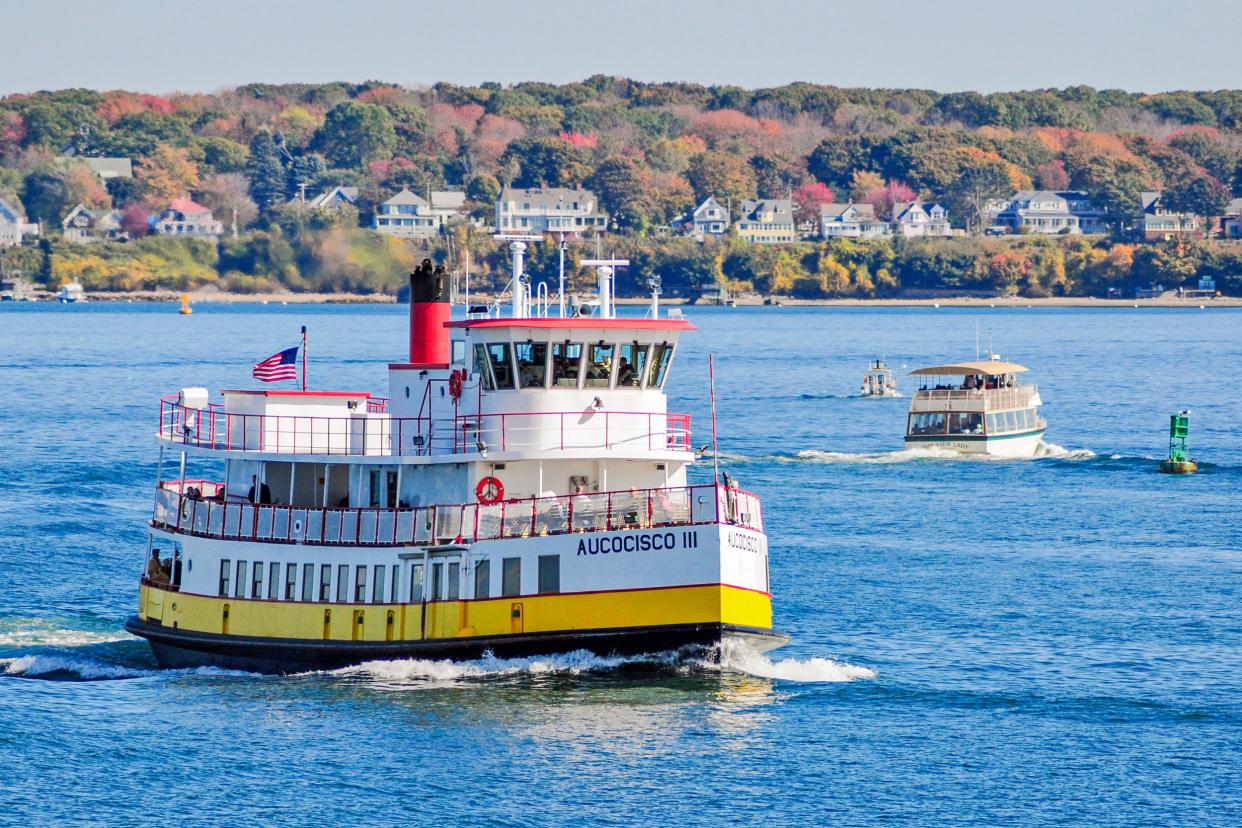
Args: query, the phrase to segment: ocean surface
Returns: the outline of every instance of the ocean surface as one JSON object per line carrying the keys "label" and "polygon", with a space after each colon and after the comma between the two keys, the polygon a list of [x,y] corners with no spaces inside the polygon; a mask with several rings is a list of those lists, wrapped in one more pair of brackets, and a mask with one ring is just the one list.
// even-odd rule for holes
{"label": "ocean surface", "polygon": [[[189,318],[168,304],[0,305],[0,824],[217,825],[221,824],[716,825],[1242,825],[1242,311],[1214,310],[720,308],[686,310],[701,331],[686,338],[673,366],[670,408],[693,414],[696,444],[710,442],[707,354],[716,353],[720,466],[764,499],[776,622],[793,643],[767,656],[729,651],[722,666],[683,661],[654,665],[586,655],[460,663],[401,661],[282,678],[213,670],[158,671],[145,644],[120,628],[133,609],[155,473],[158,396],[184,386],[249,387],[251,363],[297,342],[300,324],[309,325],[311,385],[386,392],[386,362],[401,358],[406,339],[404,307],[199,305]],[[867,361],[883,353],[908,392],[907,369],[976,355],[976,341],[1030,368],[1046,402],[1048,448],[1039,459],[999,461],[902,450],[906,400],[855,398]],[[1171,412],[1189,407],[1197,476],[1158,475]]]}

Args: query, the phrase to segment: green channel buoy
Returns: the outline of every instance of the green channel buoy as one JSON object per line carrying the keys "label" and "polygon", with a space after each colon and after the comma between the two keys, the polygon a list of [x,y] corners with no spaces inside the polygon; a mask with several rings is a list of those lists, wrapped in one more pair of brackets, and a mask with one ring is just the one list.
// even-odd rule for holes
{"label": "green channel buoy", "polygon": [[1184,410],[1176,414],[1170,416],[1169,447],[1168,457],[1160,462],[1160,472],[1168,474],[1192,474],[1198,469],[1197,461],[1189,456],[1188,439],[1190,410]]}

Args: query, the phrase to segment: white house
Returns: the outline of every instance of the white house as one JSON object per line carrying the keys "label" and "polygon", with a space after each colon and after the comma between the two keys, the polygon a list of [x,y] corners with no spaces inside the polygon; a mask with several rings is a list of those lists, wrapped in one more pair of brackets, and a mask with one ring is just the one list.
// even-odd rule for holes
{"label": "white house", "polygon": [[62,219],[63,236],[66,241],[77,243],[88,243],[120,239],[126,236],[121,229],[121,212],[113,210],[90,210],[80,202]]}
{"label": "white house", "polygon": [[730,225],[730,210],[719,202],[712,196],[710,196],[689,214],[680,217],[672,222],[673,228],[701,240],[710,237],[721,237],[727,233]]}
{"label": "white house", "polygon": [[985,209],[992,226],[1005,227],[1011,232],[1027,232],[1037,234],[1060,234],[1103,233],[1108,229],[1104,210],[1095,206],[1083,191],[1018,191],[1011,198],[992,200]]}
{"label": "white house", "polygon": [[837,238],[878,238],[890,236],[891,226],[876,215],[874,206],[870,204],[857,204],[852,203],[828,203],[820,206],[821,236],[826,239]]}
{"label": "white house", "polygon": [[443,223],[441,216],[433,208],[429,201],[414,193],[407,188],[403,188],[400,192],[378,206],[371,228],[381,234],[410,238],[429,238],[438,234]]}
{"label": "white house", "polygon": [[1222,221],[1222,235],[1228,239],[1242,239],[1242,198],[1231,200],[1226,209]]}
{"label": "white house", "polygon": [[496,204],[496,228],[499,233],[562,233],[569,236],[577,236],[589,231],[604,231],[607,225],[607,216],[598,209],[598,203],[594,194],[584,189],[557,188],[547,187],[520,189],[505,187]]}
{"label": "white house", "polygon": [[898,202],[894,206],[891,228],[893,235],[905,237],[948,236],[952,235],[952,229],[945,208],[938,204],[926,205],[919,202]]}
{"label": "white house", "polygon": [[26,222],[22,214],[12,205],[0,197],[0,246],[15,246],[20,245],[24,235],[39,235],[39,225]]}
{"label": "white house", "polygon": [[173,200],[161,214],[154,225],[154,231],[161,235],[207,237],[219,237],[223,231],[222,223],[214,219],[210,210],[187,197]]}
{"label": "white house", "polygon": [[794,218],[792,199],[759,199],[757,200],[745,200],[741,203],[736,225],[738,238],[757,243],[784,243],[798,241]]}

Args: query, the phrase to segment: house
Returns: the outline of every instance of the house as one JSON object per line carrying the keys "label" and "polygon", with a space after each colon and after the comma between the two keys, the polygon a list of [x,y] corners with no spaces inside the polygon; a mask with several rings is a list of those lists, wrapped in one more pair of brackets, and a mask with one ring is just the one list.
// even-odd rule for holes
{"label": "house", "polygon": [[990,225],[1006,228],[1010,232],[1025,232],[1037,234],[1079,234],[1102,233],[1107,231],[1106,214],[1104,210],[1093,205],[1084,191],[1018,191],[1011,198],[992,200],[987,206],[986,211]]}
{"label": "house", "polygon": [[720,204],[713,196],[709,196],[705,201],[688,214],[680,216],[670,224],[673,228],[685,234],[701,240],[711,237],[719,238],[726,234],[730,225],[730,212],[728,208]]}
{"label": "house", "polygon": [[0,198],[0,246],[16,246],[21,244],[24,235],[39,235],[39,225],[26,222],[22,213],[18,209],[2,198]]}
{"label": "house", "polygon": [[460,217],[464,216],[465,212],[466,195],[464,191],[432,191],[429,195],[429,200],[433,214],[438,216],[443,226]]}
{"label": "house", "polygon": [[359,188],[338,185],[308,201],[308,206],[313,209],[336,210],[345,205],[355,205],[359,196]]}
{"label": "house", "polygon": [[761,243],[778,243],[793,242],[798,240],[795,224],[792,199],[759,199],[757,200],[744,200],[740,206],[736,227],[738,237],[750,242]]}
{"label": "house", "polygon": [[105,183],[109,180],[115,178],[133,178],[131,159],[125,157],[105,158],[98,158],[84,157],[80,160],[85,161],[91,168]]}
{"label": "house", "polygon": [[1242,197],[1231,201],[1226,208],[1222,221],[1222,236],[1227,239],[1242,239]]}
{"label": "house", "polygon": [[217,237],[223,233],[222,223],[214,219],[210,210],[187,197],[173,200],[167,208],[163,211],[155,222],[153,230],[156,234],[178,236]]}
{"label": "house", "polygon": [[412,192],[407,188],[403,188],[400,192],[378,206],[372,221],[372,229],[378,233],[406,238],[428,238],[436,236],[439,232],[443,222],[429,201]]}
{"label": "house", "polygon": [[1150,241],[1163,240],[1185,235],[1201,236],[1202,226],[1199,217],[1192,214],[1179,212],[1167,209],[1161,205],[1162,191],[1143,191],[1141,195],[1141,210],[1136,230],[1143,239]]}
{"label": "house", "polygon": [[919,202],[899,202],[894,205],[891,229],[893,235],[905,237],[952,236],[952,230],[945,208],[938,204],[926,205]]}
{"label": "house", "polygon": [[86,208],[84,204],[80,203],[64,217],[62,224],[64,240],[76,243],[87,243],[122,239],[128,236],[121,230],[121,212],[113,210],[91,210]]}
{"label": "house", "polygon": [[891,226],[876,215],[874,206],[870,204],[857,204],[852,203],[828,203],[821,205],[820,218],[821,236],[826,239],[837,238],[869,238],[888,237],[891,232]]}
{"label": "house", "polygon": [[496,204],[496,228],[498,233],[558,233],[574,237],[589,231],[603,232],[607,226],[607,216],[599,208],[594,193],[584,189],[542,187],[522,189],[504,187]]}

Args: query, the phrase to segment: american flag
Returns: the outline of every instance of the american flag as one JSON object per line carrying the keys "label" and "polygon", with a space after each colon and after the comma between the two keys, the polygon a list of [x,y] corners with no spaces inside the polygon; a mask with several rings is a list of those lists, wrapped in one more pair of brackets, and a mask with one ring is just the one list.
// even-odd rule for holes
{"label": "american flag", "polygon": [[252,371],[252,375],[261,381],[268,382],[297,379],[297,357],[300,346],[296,346],[277,353],[254,365]]}

